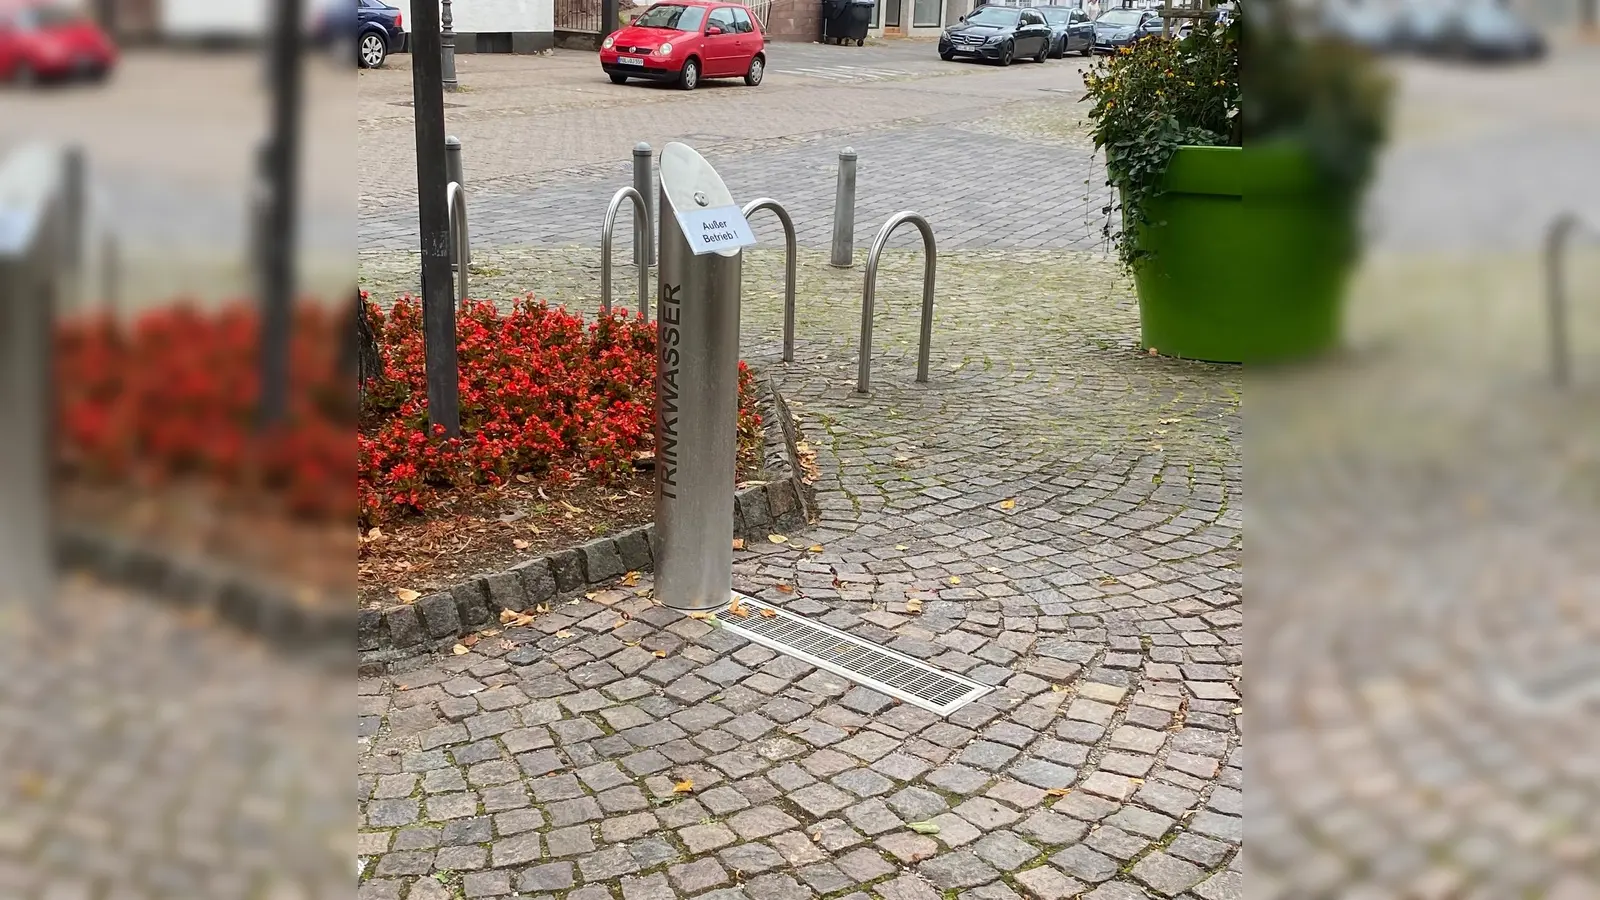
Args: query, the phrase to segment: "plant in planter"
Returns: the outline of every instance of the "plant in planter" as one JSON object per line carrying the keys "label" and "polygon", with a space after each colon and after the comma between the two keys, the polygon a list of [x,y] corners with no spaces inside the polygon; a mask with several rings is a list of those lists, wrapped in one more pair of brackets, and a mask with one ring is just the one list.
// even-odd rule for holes
{"label": "plant in planter", "polygon": [[[1344,282],[1357,253],[1356,212],[1384,131],[1388,85],[1371,59],[1349,48],[1303,40],[1275,19],[1272,4],[1251,10],[1264,24],[1236,15],[1225,28],[1203,23],[1182,41],[1148,39],[1085,72],[1096,146],[1106,152],[1108,182],[1118,190],[1105,228],[1138,289],[1143,346],[1169,355],[1225,362],[1259,362],[1308,356],[1336,343]],[[1109,218],[1120,208],[1121,229],[1113,229]],[[1241,84],[1241,69],[1249,74],[1248,100]]]}

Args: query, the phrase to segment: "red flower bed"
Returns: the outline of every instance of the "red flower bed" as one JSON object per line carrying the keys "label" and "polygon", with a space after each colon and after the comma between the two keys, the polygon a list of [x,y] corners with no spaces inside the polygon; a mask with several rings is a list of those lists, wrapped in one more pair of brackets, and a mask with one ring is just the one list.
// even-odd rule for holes
{"label": "red flower bed", "polygon": [[176,479],[199,479],[238,493],[242,489],[286,502],[293,512],[321,517],[348,515],[351,507],[351,388],[339,371],[336,353],[345,318],[315,305],[303,304],[296,309],[291,342],[289,416],[283,425],[267,433],[256,428],[259,345],[258,316],[254,309],[242,305],[207,312],[181,306],[147,312],[128,325],[98,316],[61,324],[56,335],[57,455],[63,467],[78,478],[151,488]]}
{"label": "red flower bed", "polygon": [[[429,436],[420,304],[405,296],[387,313],[368,303],[384,364],[384,378],[369,386],[351,454],[353,386],[338,365],[337,350],[348,340],[346,315],[308,304],[298,306],[293,330],[289,421],[268,435],[256,430],[259,345],[257,313],[247,305],[205,312],[179,307],[145,313],[128,326],[102,317],[65,323],[57,333],[58,453],[63,467],[80,478],[150,486],[177,479],[202,479],[228,490],[259,487],[300,514],[335,520],[356,512],[365,525],[425,510],[443,498],[493,489],[518,476],[563,481],[578,473],[599,484],[632,470],[636,456],[654,449],[655,328],[622,312],[593,322],[528,297],[503,315],[491,303],[469,303],[458,312],[461,438]],[[760,418],[754,411],[753,375],[740,363],[740,447],[760,447]]]}
{"label": "red flower bed", "polygon": [[[529,297],[503,315],[489,302],[469,303],[457,313],[462,435],[458,440],[428,435],[421,311],[419,303],[405,296],[387,313],[368,305],[385,363],[386,380],[368,390],[358,438],[358,489],[364,522],[382,521],[400,512],[425,510],[444,493],[498,486],[519,475],[563,480],[579,471],[602,483],[633,468],[635,456],[654,449],[656,330],[651,324],[620,311],[589,324],[577,315]],[[753,375],[740,363],[740,443],[760,441],[760,418],[754,411]]]}

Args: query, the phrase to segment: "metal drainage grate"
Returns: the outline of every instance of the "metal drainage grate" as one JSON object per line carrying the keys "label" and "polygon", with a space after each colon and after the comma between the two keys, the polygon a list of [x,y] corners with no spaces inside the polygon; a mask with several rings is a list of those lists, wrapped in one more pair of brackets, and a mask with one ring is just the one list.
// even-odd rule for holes
{"label": "metal drainage grate", "polygon": [[989,686],[932,667],[923,662],[827,626],[736,594],[737,600],[751,615],[737,618],[724,612],[718,617],[727,629],[752,641],[844,677],[869,688],[940,715],[947,715],[992,690]]}

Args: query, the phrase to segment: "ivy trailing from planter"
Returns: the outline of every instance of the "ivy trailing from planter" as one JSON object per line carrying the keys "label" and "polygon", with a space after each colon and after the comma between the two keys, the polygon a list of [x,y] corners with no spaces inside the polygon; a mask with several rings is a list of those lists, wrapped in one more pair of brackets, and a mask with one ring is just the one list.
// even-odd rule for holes
{"label": "ivy trailing from planter", "polygon": [[[1090,113],[1096,149],[1106,153],[1108,180],[1118,196],[1102,210],[1107,218],[1102,232],[1117,250],[1122,264],[1131,269],[1151,253],[1132,236],[1147,222],[1147,202],[1160,194],[1170,160],[1181,145],[1240,145],[1241,137],[1239,62],[1239,17],[1224,27],[1202,21],[1184,40],[1144,39],[1102,60],[1084,73],[1087,96],[1096,102]],[[1121,204],[1123,228],[1113,229],[1110,217]]]}

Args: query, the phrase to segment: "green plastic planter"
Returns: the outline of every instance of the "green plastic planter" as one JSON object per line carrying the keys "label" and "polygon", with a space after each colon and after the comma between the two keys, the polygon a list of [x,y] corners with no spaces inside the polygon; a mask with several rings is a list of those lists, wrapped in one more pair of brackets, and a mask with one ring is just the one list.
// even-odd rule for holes
{"label": "green plastic planter", "polygon": [[1136,233],[1139,246],[1155,254],[1140,261],[1135,270],[1143,346],[1164,355],[1218,362],[1273,362],[1305,358],[1331,349],[1339,339],[1343,293],[1356,248],[1355,204],[1319,183],[1309,160],[1294,147],[1192,147],[1179,148],[1167,171],[1165,192],[1147,207],[1148,224]]}

